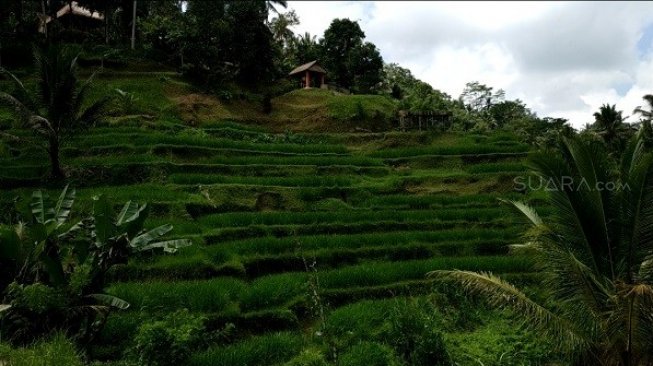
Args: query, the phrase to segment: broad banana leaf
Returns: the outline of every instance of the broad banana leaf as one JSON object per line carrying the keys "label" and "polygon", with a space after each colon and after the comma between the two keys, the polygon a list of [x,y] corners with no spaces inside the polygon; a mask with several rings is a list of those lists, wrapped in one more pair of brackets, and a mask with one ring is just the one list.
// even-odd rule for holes
{"label": "broad banana leaf", "polygon": [[57,228],[64,224],[67,220],[70,214],[72,206],[75,200],[76,191],[74,189],[70,190],[68,185],[66,185],[63,190],[55,206],[54,211],[54,218],[56,222],[56,226]]}
{"label": "broad banana leaf", "polygon": [[41,224],[45,224],[47,220],[47,213],[46,204],[47,196],[40,190],[38,190],[33,192],[32,196],[32,200],[30,204],[31,210],[32,213],[37,222]]}
{"label": "broad banana leaf", "polygon": [[155,228],[148,231],[136,237],[131,240],[130,245],[137,250],[142,250],[139,248],[146,246],[169,232],[173,229],[173,225],[167,224]]}
{"label": "broad banana leaf", "polygon": [[124,300],[114,296],[106,294],[91,294],[86,296],[87,298],[91,298],[96,300],[100,303],[106,306],[117,308],[123,310],[129,308],[130,304]]}
{"label": "broad banana leaf", "polygon": [[192,245],[191,241],[187,239],[174,239],[176,240],[171,240],[153,243],[143,246],[138,248],[139,251],[143,251],[162,248],[164,252],[169,253],[175,253],[178,249]]}

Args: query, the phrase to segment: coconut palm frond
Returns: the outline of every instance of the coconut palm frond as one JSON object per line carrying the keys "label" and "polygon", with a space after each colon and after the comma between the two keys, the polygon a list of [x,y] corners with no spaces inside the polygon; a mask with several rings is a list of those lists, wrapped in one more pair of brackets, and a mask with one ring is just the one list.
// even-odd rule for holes
{"label": "coconut palm frond", "polygon": [[33,113],[26,105],[17,98],[11,95],[4,92],[0,92],[0,101],[4,104],[9,105],[14,111],[17,116],[23,123],[29,120]]}
{"label": "coconut palm frond", "polygon": [[490,273],[479,273],[458,270],[448,271],[439,270],[428,273],[428,276],[444,280],[453,280],[461,285],[471,293],[482,295],[492,307],[511,309],[524,317],[526,325],[548,333],[558,342],[560,347],[569,350],[587,345],[588,341],[586,334],[577,329],[574,324],[560,317],[548,309],[534,301],[521,291],[509,283]]}
{"label": "coconut palm frond", "polygon": [[533,225],[538,226],[544,223],[534,208],[520,201],[506,200],[501,199],[500,201],[508,204],[526,217]]}
{"label": "coconut palm frond", "polygon": [[621,195],[623,208],[623,222],[624,228],[622,238],[624,244],[621,249],[627,271],[627,278],[631,279],[637,270],[636,265],[642,262],[646,256],[653,252],[653,154],[646,152],[643,139],[638,139],[636,144],[628,148],[622,160],[622,175],[621,182],[624,187]]}

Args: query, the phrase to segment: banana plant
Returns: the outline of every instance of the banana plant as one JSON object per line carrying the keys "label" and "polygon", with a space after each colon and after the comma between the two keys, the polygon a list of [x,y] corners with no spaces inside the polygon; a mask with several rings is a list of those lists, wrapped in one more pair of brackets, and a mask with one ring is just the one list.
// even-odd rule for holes
{"label": "banana plant", "polygon": [[[14,226],[0,226],[0,288],[5,294],[4,304],[0,304],[0,314],[14,325],[4,325],[21,334],[37,333],[40,327],[61,327],[65,329],[76,329],[79,334],[85,335],[97,330],[97,323],[101,326],[111,308],[124,309],[129,307],[128,303],[116,297],[102,293],[106,273],[113,265],[126,262],[129,257],[140,252],[159,250],[168,253],[174,253],[180,248],[192,244],[189,240],[182,239],[170,240],[159,240],[173,229],[171,225],[164,225],[148,230],[143,229],[148,212],[147,205],[127,202],[117,215],[105,196],[94,197],[93,212],[90,217],[71,223],[71,212],[77,193],[66,185],[56,201],[52,202],[46,193],[38,190],[32,194],[30,205],[32,220],[28,223],[20,223]],[[23,290],[35,285],[46,286],[65,295],[66,299],[64,308],[48,314],[36,314],[27,307],[13,301]],[[88,278],[81,286],[73,278],[81,273]],[[19,327],[29,327],[27,331]]]}
{"label": "banana plant", "polygon": [[142,252],[160,250],[166,253],[175,253],[178,249],[191,245],[190,239],[158,240],[173,230],[172,225],[167,224],[159,226],[149,230],[144,230],[144,224],[149,212],[147,204],[140,205],[131,201],[126,202],[117,215],[105,195],[94,196],[93,214],[89,225],[90,233],[94,246],[92,250],[100,270],[105,273],[113,265],[125,263],[130,256]]}

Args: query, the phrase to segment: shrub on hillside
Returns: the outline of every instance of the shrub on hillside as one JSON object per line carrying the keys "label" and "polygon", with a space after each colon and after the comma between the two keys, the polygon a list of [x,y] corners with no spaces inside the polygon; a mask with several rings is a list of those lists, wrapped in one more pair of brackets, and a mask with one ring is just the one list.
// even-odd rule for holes
{"label": "shrub on hillside", "polygon": [[49,340],[40,342],[28,348],[12,348],[8,345],[0,344],[0,364],[4,365],[19,366],[82,366],[83,362],[72,342],[67,339],[61,334],[56,334]]}
{"label": "shrub on hillside", "polygon": [[164,319],[144,323],[139,327],[135,337],[133,347],[129,352],[131,357],[138,365],[149,366],[169,366],[185,364],[193,349],[202,343],[205,338],[205,325],[206,318],[189,313],[186,308],[169,314]]}
{"label": "shrub on hillside", "polygon": [[352,347],[340,357],[339,365],[344,366],[397,366],[401,365],[391,348],[378,343],[368,342],[363,342]]}
{"label": "shrub on hillside", "polygon": [[436,315],[435,309],[427,302],[414,299],[409,299],[400,302],[392,309],[382,331],[382,338],[395,349],[396,353],[409,364],[415,366],[426,366],[447,365],[451,364],[450,358],[443,340],[442,334],[439,330],[441,326],[441,322]]}

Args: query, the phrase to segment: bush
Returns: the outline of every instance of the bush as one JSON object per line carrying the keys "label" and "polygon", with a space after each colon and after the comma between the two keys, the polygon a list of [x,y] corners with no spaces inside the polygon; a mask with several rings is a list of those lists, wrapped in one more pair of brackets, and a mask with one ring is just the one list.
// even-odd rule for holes
{"label": "bush", "polygon": [[57,334],[47,341],[42,341],[29,348],[12,348],[6,345],[0,344],[0,364],[4,365],[19,366],[82,366],[83,364],[79,355],[72,342],[70,341],[61,334]]}
{"label": "bush", "polygon": [[329,366],[324,356],[320,351],[316,350],[309,349],[304,351],[283,365],[286,366]]}
{"label": "bush", "polygon": [[384,326],[383,337],[408,364],[415,366],[424,366],[447,365],[451,364],[450,359],[443,340],[442,333],[438,330],[441,326],[441,321],[435,316],[436,312],[430,303],[416,299],[409,299],[398,302],[392,310]]}
{"label": "bush", "polygon": [[400,364],[393,352],[391,348],[377,343],[367,342],[363,342],[352,347],[340,357],[339,366],[399,366]]}
{"label": "bush", "polygon": [[130,352],[131,356],[139,365],[150,366],[169,366],[184,364],[191,354],[193,348],[200,344],[205,336],[204,317],[191,314],[187,310],[183,309],[167,315],[164,319],[145,323],[140,326],[134,339],[134,345]]}

